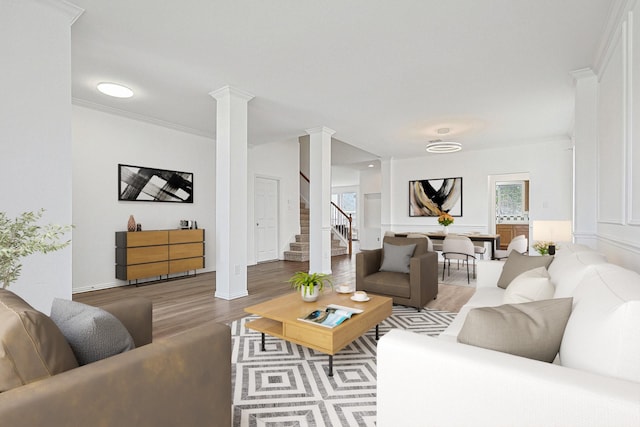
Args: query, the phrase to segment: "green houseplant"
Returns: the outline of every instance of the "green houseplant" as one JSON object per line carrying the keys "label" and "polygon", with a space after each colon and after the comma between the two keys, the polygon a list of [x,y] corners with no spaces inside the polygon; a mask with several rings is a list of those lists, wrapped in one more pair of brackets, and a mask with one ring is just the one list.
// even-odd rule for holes
{"label": "green houseplant", "polygon": [[319,294],[324,288],[325,283],[330,286],[333,286],[329,275],[322,273],[318,273],[296,272],[288,281],[293,289],[300,290],[303,301],[313,301],[317,300]]}
{"label": "green houseplant", "polygon": [[19,277],[22,268],[21,259],[34,253],[46,253],[56,251],[69,245],[70,240],[60,242],[60,238],[72,228],[71,226],[63,226],[52,224],[41,226],[37,224],[44,212],[44,208],[36,212],[25,212],[13,220],[8,218],[6,212],[0,212],[0,281],[5,289]]}

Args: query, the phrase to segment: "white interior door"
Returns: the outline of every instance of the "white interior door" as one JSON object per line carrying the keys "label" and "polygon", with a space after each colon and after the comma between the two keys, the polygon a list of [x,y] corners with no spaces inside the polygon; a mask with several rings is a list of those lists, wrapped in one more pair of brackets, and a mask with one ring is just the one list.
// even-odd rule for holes
{"label": "white interior door", "polygon": [[363,233],[361,233],[360,246],[361,249],[375,249],[381,247],[380,237],[381,231],[381,193],[368,193],[364,195],[363,220]]}
{"label": "white interior door", "polygon": [[278,213],[279,199],[278,190],[279,184],[278,180],[259,177],[255,177],[255,232],[256,248],[257,252],[256,256],[257,262],[269,261],[278,259]]}

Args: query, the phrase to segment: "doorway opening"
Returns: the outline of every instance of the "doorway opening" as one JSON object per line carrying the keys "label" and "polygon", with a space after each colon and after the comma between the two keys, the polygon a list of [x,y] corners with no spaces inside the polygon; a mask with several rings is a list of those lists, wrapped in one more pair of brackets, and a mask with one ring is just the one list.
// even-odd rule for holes
{"label": "doorway opening", "polygon": [[513,238],[519,235],[524,235],[529,241],[530,229],[530,217],[529,213],[530,199],[530,180],[529,173],[515,173],[511,174],[492,175],[489,178],[489,205],[490,229],[500,236],[500,249],[506,249]]}

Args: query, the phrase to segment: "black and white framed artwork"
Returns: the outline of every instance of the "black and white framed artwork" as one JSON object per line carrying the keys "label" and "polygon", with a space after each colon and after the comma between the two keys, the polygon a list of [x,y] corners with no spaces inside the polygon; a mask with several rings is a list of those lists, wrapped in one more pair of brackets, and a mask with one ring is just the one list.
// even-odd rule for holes
{"label": "black and white framed artwork", "polygon": [[118,166],[118,181],[119,185],[118,200],[123,201],[145,201],[160,202],[193,203],[193,173],[120,164]]}
{"label": "black and white framed artwork", "polygon": [[409,217],[415,217],[428,216],[437,217],[444,213],[447,213],[455,217],[462,217],[462,177],[455,177],[453,178],[447,178],[429,179],[409,181]]}

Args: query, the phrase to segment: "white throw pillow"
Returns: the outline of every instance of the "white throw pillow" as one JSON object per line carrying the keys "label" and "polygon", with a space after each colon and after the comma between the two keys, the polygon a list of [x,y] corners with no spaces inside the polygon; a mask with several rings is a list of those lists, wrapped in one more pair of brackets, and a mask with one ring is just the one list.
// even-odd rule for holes
{"label": "white throw pillow", "polygon": [[517,276],[509,285],[505,291],[503,297],[503,304],[513,304],[530,302],[554,298],[553,297],[555,290],[554,286],[550,281],[549,275],[545,267],[540,267],[524,272]]}
{"label": "white throw pillow", "polygon": [[564,333],[560,351],[560,364],[567,367],[620,378],[640,383],[640,333],[638,333],[640,322],[640,275],[634,272],[612,264],[599,264],[591,267],[574,293],[574,307]]}
{"label": "white throw pillow", "polygon": [[552,264],[549,266],[548,271],[555,289],[554,298],[560,298],[573,296],[575,289],[580,283],[585,274],[592,266],[606,263],[606,258],[602,255],[592,250],[586,250],[579,252],[571,252],[563,254],[562,256],[558,255]]}

